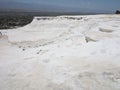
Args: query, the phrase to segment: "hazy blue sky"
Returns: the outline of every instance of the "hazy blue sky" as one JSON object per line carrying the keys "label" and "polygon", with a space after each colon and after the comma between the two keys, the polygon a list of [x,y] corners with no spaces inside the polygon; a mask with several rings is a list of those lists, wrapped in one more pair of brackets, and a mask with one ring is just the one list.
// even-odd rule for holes
{"label": "hazy blue sky", "polygon": [[[41,9],[45,10],[43,9],[48,10],[56,10],[60,11],[59,10],[65,11],[69,10],[67,11],[81,11],[85,10],[90,12],[91,11],[96,11],[105,12],[103,11],[111,12],[117,10],[115,9],[120,9],[120,0],[0,0],[1,5],[4,1],[4,5],[6,4],[6,8],[8,7],[9,9],[9,6],[12,6],[13,8],[23,8],[21,9],[25,8],[36,9],[40,10],[38,9],[43,10]],[[22,7],[23,3],[25,5]],[[0,7],[1,8],[3,5],[1,6]],[[21,7],[20,6],[21,4]]]}

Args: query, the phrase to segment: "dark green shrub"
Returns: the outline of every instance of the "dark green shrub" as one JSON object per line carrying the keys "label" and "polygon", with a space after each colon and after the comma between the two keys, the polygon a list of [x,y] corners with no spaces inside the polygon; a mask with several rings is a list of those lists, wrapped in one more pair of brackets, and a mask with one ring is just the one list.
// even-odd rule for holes
{"label": "dark green shrub", "polygon": [[31,21],[32,23],[33,17],[34,16],[28,15],[0,15],[0,29],[6,29],[13,28],[17,26],[19,27],[22,26],[29,24]]}

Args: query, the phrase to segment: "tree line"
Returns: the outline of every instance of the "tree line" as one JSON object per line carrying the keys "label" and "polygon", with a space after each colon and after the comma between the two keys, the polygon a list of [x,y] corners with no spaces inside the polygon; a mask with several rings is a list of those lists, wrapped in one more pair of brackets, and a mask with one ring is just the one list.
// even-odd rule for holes
{"label": "tree line", "polygon": [[0,29],[9,29],[22,26],[29,24],[31,21],[32,23],[33,17],[32,15],[0,15]]}

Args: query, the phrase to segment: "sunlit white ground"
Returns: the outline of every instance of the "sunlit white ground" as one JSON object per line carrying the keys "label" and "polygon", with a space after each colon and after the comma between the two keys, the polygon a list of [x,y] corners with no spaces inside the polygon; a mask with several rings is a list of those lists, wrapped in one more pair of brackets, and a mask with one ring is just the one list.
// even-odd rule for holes
{"label": "sunlit white ground", "polygon": [[91,15],[89,16],[70,16],[48,17],[35,17],[32,23],[20,28],[8,30],[0,30],[1,34],[0,35],[0,90],[120,90],[120,15]]}

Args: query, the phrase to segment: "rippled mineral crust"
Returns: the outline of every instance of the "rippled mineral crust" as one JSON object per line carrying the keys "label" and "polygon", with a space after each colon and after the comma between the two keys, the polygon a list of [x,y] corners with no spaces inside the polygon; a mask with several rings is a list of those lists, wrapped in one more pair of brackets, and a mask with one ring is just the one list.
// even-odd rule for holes
{"label": "rippled mineral crust", "polygon": [[46,17],[35,17],[31,23],[23,27],[15,29],[4,30],[0,30],[0,86],[0,90],[120,90],[120,15],[81,15],[79,16],[68,16]]}

